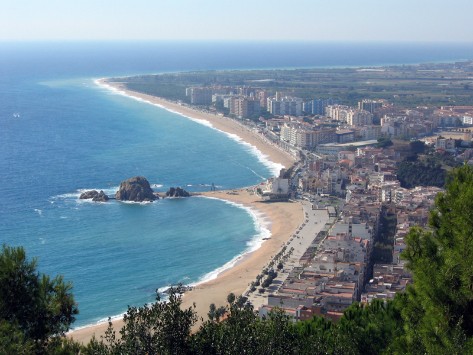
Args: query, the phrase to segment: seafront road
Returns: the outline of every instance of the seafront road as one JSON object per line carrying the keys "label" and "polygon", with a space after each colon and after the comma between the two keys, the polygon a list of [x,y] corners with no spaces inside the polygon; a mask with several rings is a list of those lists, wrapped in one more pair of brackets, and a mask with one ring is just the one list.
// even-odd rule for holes
{"label": "seafront road", "polygon": [[[296,267],[300,266],[300,259],[309,247],[314,243],[319,244],[322,240],[315,240],[319,232],[323,230],[328,230],[329,227],[337,218],[329,218],[328,213],[326,209],[312,209],[312,203],[305,201],[301,201],[305,217],[303,222],[290,238],[286,244],[286,253],[293,247],[291,255],[283,265],[283,270],[278,272],[278,276],[274,279],[272,284],[266,290],[262,295],[258,291],[259,287],[253,292],[249,292],[249,287],[245,293],[249,301],[257,311],[261,305],[267,304],[267,298],[268,294],[276,293],[288,276],[290,271]],[[285,245],[283,244],[281,248]]]}

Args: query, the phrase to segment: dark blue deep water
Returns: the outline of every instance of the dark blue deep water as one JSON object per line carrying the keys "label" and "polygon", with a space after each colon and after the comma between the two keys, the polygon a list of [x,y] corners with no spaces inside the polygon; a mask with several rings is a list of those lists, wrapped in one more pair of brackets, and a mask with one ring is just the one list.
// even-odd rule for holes
{"label": "dark blue deep water", "polygon": [[238,255],[258,245],[258,241],[267,233],[265,222],[251,211],[217,200],[194,198],[179,200],[165,200],[143,205],[112,202],[105,204],[82,202],[77,199],[81,190],[95,188],[114,193],[121,180],[137,175],[146,176],[157,190],[163,191],[172,186],[182,186],[192,190],[206,189],[212,182],[222,188],[234,188],[255,184],[274,174],[277,168],[251,149],[231,139],[224,134],[154,106],[112,93],[94,84],[94,79],[101,77],[188,70],[354,66],[450,61],[473,59],[473,46],[469,44],[446,45],[430,44],[233,43],[141,42],[73,43],[46,42],[42,43],[0,43],[0,243],[25,246],[29,257],[38,257],[40,270],[53,275],[60,273],[74,284],[74,293],[81,312],[75,326],[89,324],[123,312],[127,305],[140,305],[154,300],[154,290],[177,282],[192,283],[208,278]]}

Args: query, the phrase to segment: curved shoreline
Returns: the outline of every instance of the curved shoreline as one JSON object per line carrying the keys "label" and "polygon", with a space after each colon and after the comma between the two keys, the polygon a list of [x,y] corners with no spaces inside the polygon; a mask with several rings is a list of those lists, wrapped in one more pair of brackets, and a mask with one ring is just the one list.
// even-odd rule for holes
{"label": "curved shoreline", "polygon": [[[98,79],[94,82],[99,86],[117,94],[150,104],[157,106],[170,112],[178,114],[186,118],[226,134],[229,138],[253,147],[266,158],[270,162],[277,165],[278,172],[273,166],[273,174],[278,176],[280,168],[284,167],[288,168],[296,162],[296,158],[248,127],[236,120],[207,112],[158,97],[126,89],[123,84],[106,82],[106,79]],[[256,157],[264,164],[268,164],[256,153]]]}
{"label": "curved shoreline", "polygon": [[[281,202],[263,203],[258,196],[250,193],[248,189],[243,188],[234,193],[229,194],[225,191],[219,191],[200,193],[204,197],[215,198],[231,202],[257,212],[269,220],[270,238],[261,242],[258,248],[240,254],[231,266],[218,273],[215,278],[196,283],[192,290],[185,293],[183,297],[183,307],[190,307],[195,302],[198,318],[206,318],[210,304],[225,305],[227,296],[231,292],[237,295],[244,293],[250,282],[254,280],[264,267],[289,239],[294,232],[303,221],[304,215],[301,203]],[[157,105],[167,110],[181,115],[190,119],[201,120],[209,123],[211,127],[229,135],[236,135],[241,141],[253,146],[260,152],[268,157],[270,161],[288,167],[294,164],[295,158],[268,141],[260,135],[235,120],[200,111],[152,96],[126,90],[119,85],[113,86],[101,79],[98,84],[119,93]],[[86,326],[70,332],[68,336],[82,343],[88,342],[94,335],[98,338],[105,333],[109,322],[105,322],[96,325]],[[123,324],[123,319],[115,319],[113,322],[115,330],[119,330]]]}
{"label": "curved shoreline", "polygon": [[273,202],[269,203],[261,201],[260,197],[251,193],[246,189],[242,189],[230,194],[226,191],[206,192],[205,196],[226,200],[243,205],[256,210],[269,219],[271,236],[262,242],[259,248],[244,254],[241,259],[231,268],[219,274],[217,278],[198,285],[192,290],[183,295],[183,307],[189,307],[195,302],[197,306],[196,310],[199,317],[206,319],[210,304],[213,303],[218,306],[227,304],[226,296],[230,293],[237,295],[243,294],[249,285],[266,266],[273,256],[277,254],[299,226],[303,223],[304,213],[300,202]]}
{"label": "curved shoreline", "polygon": [[[227,191],[208,192],[203,195],[233,202],[258,211],[270,221],[271,237],[263,242],[259,248],[253,251],[243,254],[240,259],[231,267],[218,274],[216,278],[195,285],[192,290],[185,293],[183,297],[183,307],[191,307],[195,302],[198,318],[206,319],[210,304],[225,305],[227,296],[231,292],[237,295],[243,294],[251,281],[254,281],[256,277],[272,258],[290,238],[296,229],[302,224],[304,217],[302,206],[299,202],[289,203],[285,202],[263,203],[258,196],[250,194],[246,189],[239,189],[236,194],[227,194]],[[87,326],[70,332],[68,336],[79,342],[86,343],[95,335],[97,339],[106,332],[108,321],[95,325]],[[123,325],[123,319],[114,319],[112,324],[117,332]]]}

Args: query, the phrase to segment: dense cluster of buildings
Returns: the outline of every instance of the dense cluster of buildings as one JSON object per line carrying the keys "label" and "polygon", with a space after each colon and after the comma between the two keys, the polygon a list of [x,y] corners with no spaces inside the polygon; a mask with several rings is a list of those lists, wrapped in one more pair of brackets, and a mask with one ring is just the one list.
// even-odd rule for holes
{"label": "dense cluster of buildings", "polygon": [[262,111],[266,111],[273,116],[283,116],[288,115],[298,117],[305,114],[310,115],[324,115],[326,107],[335,103],[334,99],[322,99],[304,100],[300,98],[284,95],[278,91],[273,97],[265,90],[258,88],[247,87],[215,86],[209,87],[190,87],[186,89],[186,96],[190,104],[194,105],[205,106],[213,105],[218,108],[223,109],[227,109],[229,114],[238,118],[258,118]]}
{"label": "dense cluster of buildings", "polygon": [[[356,301],[369,302],[374,299],[392,299],[396,293],[404,291],[407,285],[413,281],[399,254],[405,249],[404,238],[412,226],[426,226],[435,195],[442,189],[431,187],[417,187],[413,189],[402,188],[396,176],[396,164],[400,159],[400,154],[391,148],[360,147],[355,151],[341,151],[335,156],[312,156],[304,173],[297,176],[294,182],[305,192],[322,195],[326,194],[344,196],[345,202],[332,216],[337,216],[336,220],[323,235],[314,236],[314,241],[299,262],[299,267],[294,268],[277,292],[268,295],[267,303],[259,308],[260,316],[265,316],[273,307],[283,308],[295,321],[308,319],[317,314],[335,320],[341,317],[344,310]],[[395,234],[393,244],[387,251],[392,262],[373,264],[375,244],[383,231],[388,227],[392,229],[393,225],[388,225],[388,219],[395,224]]]}
{"label": "dense cluster of buildings", "polygon": [[[265,90],[252,88],[213,87],[209,88],[189,88],[187,94],[192,104],[205,105],[214,104],[228,109],[230,114],[240,118],[255,117],[263,110],[268,111],[272,117],[259,120],[260,129],[266,137],[284,149],[300,156],[304,162],[290,178],[282,176],[270,180],[259,187],[262,196],[279,196],[289,197],[294,189],[315,196],[337,196],[345,201],[337,211],[330,205],[327,212],[334,222],[318,234],[299,262],[276,291],[269,294],[266,303],[259,310],[261,316],[265,316],[274,307],[282,308],[296,320],[310,319],[315,314],[337,320],[354,301],[370,302],[374,299],[392,299],[396,293],[404,291],[412,279],[400,256],[405,247],[404,238],[412,226],[426,226],[434,198],[441,189],[433,187],[402,188],[396,174],[397,164],[401,159],[398,151],[378,145],[380,138],[416,138],[427,137],[440,128],[447,126],[473,125],[473,106],[403,109],[394,107],[384,100],[361,100],[356,107],[341,105],[332,99],[316,99],[307,101],[278,93],[271,97]],[[472,135],[470,131],[458,129],[425,141],[439,151],[456,154],[459,141],[471,145]],[[375,247],[388,225],[395,233],[392,244],[382,250]],[[473,149],[465,149],[458,158],[473,163]],[[373,259],[390,261],[373,264]]]}
{"label": "dense cluster of buildings", "polygon": [[303,257],[305,259],[302,266],[293,269],[277,293],[268,295],[268,303],[260,308],[259,312],[261,316],[266,315],[275,306],[283,309],[297,320],[311,319],[313,315],[324,315],[333,319],[339,318],[345,309],[360,298],[361,292],[366,279],[372,250],[373,236],[373,229],[368,223],[352,220],[348,218],[336,222],[330,229],[327,235],[319,245],[315,243],[311,246]]}
{"label": "dense cluster of buildings", "polygon": [[186,96],[190,104],[194,105],[205,106],[214,105],[216,108],[228,110],[228,113],[238,118],[258,117],[261,113],[262,109],[266,109],[268,104],[268,95],[265,90],[247,87],[240,87],[236,88],[227,86],[213,86],[211,87],[190,87],[186,89]]}
{"label": "dense cluster of buildings", "polygon": [[247,118],[258,119],[264,110],[270,115],[270,119],[261,119],[268,133],[272,134],[280,140],[279,144],[287,149],[303,149],[315,151],[320,154],[337,154],[348,146],[360,147],[365,142],[386,138],[396,138],[405,139],[427,137],[440,128],[473,124],[473,106],[443,106],[439,108],[419,107],[414,110],[395,107],[385,100],[364,99],[358,102],[357,108],[338,104],[333,98],[306,100],[277,92],[272,96],[264,89],[247,87],[213,86],[211,87],[190,87],[185,92],[192,105],[213,105],[218,108],[225,108],[231,116],[242,119]]}
{"label": "dense cluster of buildings", "polygon": [[434,187],[417,187],[413,189],[405,189],[398,187],[393,192],[393,201],[395,205],[395,211],[397,224],[392,253],[392,263],[381,263],[373,265],[373,276],[366,285],[361,297],[361,302],[367,303],[375,299],[393,299],[396,293],[405,291],[407,285],[413,281],[410,273],[405,266],[405,261],[399,256],[406,246],[404,239],[411,227],[417,226],[422,227],[427,227],[429,212],[432,207],[435,197],[441,189]]}

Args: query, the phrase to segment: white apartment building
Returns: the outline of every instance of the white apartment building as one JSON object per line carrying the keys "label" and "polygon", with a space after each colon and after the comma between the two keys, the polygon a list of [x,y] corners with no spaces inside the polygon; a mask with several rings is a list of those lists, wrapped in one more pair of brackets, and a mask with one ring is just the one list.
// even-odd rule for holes
{"label": "white apartment building", "polygon": [[360,126],[371,125],[373,121],[373,116],[370,112],[363,110],[349,110],[346,114],[346,121],[348,125],[360,127]]}
{"label": "white apartment building", "polygon": [[278,178],[272,178],[267,180],[266,183],[260,185],[261,188],[263,192],[263,194],[272,194],[281,195],[288,194],[290,189],[289,179],[282,178],[276,177]]}
{"label": "white apartment building", "polygon": [[280,139],[284,141],[289,143],[294,146],[304,148],[312,148],[320,144],[324,143],[335,142],[337,138],[335,129],[313,130],[296,126],[292,126],[285,123],[281,128],[280,135]]}
{"label": "white apartment building", "polygon": [[273,97],[267,99],[267,110],[272,114],[278,116],[289,115],[296,116],[300,116],[302,113],[303,100],[299,98],[291,97],[287,97],[278,98]]}
{"label": "white apartment building", "polygon": [[352,110],[350,107],[342,105],[330,105],[325,108],[325,110],[326,116],[338,121],[345,122],[347,121],[347,116],[349,111]]}
{"label": "white apartment building", "polygon": [[462,117],[462,123],[465,125],[473,125],[473,118],[472,116],[468,116],[466,115]]}
{"label": "white apartment building", "polygon": [[358,102],[358,107],[360,110],[364,110],[374,113],[374,111],[382,107],[383,105],[383,101],[381,100],[377,100],[365,99],[361,100],[363,101]]}
{"label": "white apartment building", "polygon": [[357,136],[362,140],[370,140],[377,139],[381,137],[381,126],[367,125],[362,127],[358,128],[358,134]]}
{"label": "white apartment building", "polygon": [[207,105],[212,103],[212,96],[213,92],[212,89],[203,87],[188,87],[190,88],[186,88],[186,95],[189,99],[190,103],[196,105]]}
{"label": "white apartment building", "polygon": [[256,115],[260,113],[260,101],[257,99],[239,96],[233,96],[230,102],[230,114],[232,114],[239,118],[245,118],[250,117]]}

